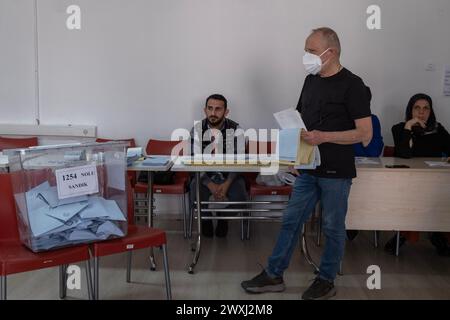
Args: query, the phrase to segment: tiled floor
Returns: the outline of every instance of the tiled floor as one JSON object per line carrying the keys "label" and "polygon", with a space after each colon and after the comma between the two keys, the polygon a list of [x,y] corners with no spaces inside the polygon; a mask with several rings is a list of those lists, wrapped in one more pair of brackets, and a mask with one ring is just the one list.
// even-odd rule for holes
{"label": "tiled floor", "polygon": [[[240,223],[235,221],[230,223],[230,231],[228,237],[224,239],[216,238],[203,240],[200,259],[193,275],[187,273],[187,267],[191,260],[190,241],[183,238],[180,221],[160,220],[156,225],[168,229],[168,247],[173,299],[298,299],[314,277],[311,266],[306,263],[298,249],[294,255],[289,268],[284,275],[287,288],[283,293],[248,295],[240,288],[240,282],[250,278],[260,272],[259,263],[264,264],[273,247],[279,227],[278,223],[261,222],[252,224],[251,240],[240,241]],[[383,251],[383,244],[390,238],[391,233],[382,234],[379,248],[373,248],[373,233],[368,231],[360,233],[354,241],[347,243],[342,276],[338,276],[335,282],[338,292],[335,299],[450,299],[450,258],[439,257],[426,237],[417,244],[403,246],[399,257],[391,256]],[[100,299],[165,299],[164,276],[162,269],[162,252],[155,250],[158,267],[156,271],[149,271],[148,266],[148,250],[142,250],[135,252],[133,262],[132,283],[125,283],[125,255],[121,254],[102,258],[101,262]],[[58,267],[8,276],[8,299],[58,299]],[[366,283],[369,276],[366,269],[371,265],[378,265],[381,270],[381,290],[368,290]],[[84,274],[81,290],[68,290],[68,299],[86,299],[87,295]],[[316,261],[319,257],[322,249],[314,244],[314,234],[309,231],[310,252]]]}

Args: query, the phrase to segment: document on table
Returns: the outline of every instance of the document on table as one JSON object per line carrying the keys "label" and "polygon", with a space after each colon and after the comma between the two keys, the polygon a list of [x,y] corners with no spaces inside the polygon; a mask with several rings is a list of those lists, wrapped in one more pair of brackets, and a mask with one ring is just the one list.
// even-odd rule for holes
{"label": "document on table", "polygon": [[375,158],[361,157],[355,157],[355,164],[361,164],[359,165],[366,164],[381,164],[381,162],[379,158]]}
{"label": "document on table", "polygon": [[431,167],[450,167],[450,163],[449,163],[445,161],[425,161],[426,164]]}

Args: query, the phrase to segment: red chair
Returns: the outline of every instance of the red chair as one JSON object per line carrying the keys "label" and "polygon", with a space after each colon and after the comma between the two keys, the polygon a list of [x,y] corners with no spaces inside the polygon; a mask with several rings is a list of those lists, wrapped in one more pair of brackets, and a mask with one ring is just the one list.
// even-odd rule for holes
{"label": "red chair", "polygon": [[[174,176],[175,180],[173,184],[165,185],[153,184],[153,192],[159,194],[182,195],[183,225],[184,237],[187,238],[187,224],[188,214],[186,208],[186,194],[190,191],[188,190],[189,180],[189,174],[186,172],[176,172]],[[178,141],[168,141],[149,139],[146,149],[147,155],[171,155],[174,147],[181,143]],[[148,188],[148,184],[139,182],[134,185],[134,190],[136,194],[142,193],[147,194]]]}
{"label": "red chair", "polygon": [[[270,186],[258,185],[256,182],[257,173],[246,173],[245,176],[249,192],[249,197],[251,202],[256,196],[290,196],[292,189],[291,185],[277,186]],[[259,141],[249,141],[248,147],[250,152],[252,153],[256,151],[258,155],[259,154],[272,154],[276,146],[275,142],[267,141],[269,142]],[[250,220],[242,220],[242,230],[246,229],[245,236],[246,239],[249,239],[250,235],[249,229],[250,227]],[[244,238],[244,231],[241,237]]]}
{"label": "red chair", "polygon": [[395,147],[393,146],[385,146],[383,150],[383,157],[394,157]]}
{"label": "red chair", "polygon": [[16,138],[0,137],[0,151],[2,151],[6,149],[25,148],[38,145],[38,138],[36,137],[24,138]]}
{"label": "red chair", "polygon": [[94,275],[93,279],[94,285],[94,296],[97,301],[99,297],[99,269],[100,257],[120,253],[127,252],[127,274],[126,279],[128,283],[131,281],[131,273],[132,251],[140,249],[158,247],[162,247],[165,275],[166,293],[167,299],[171,300],[171,290],[169,269],[166,245],[167,241],[166,237],[166,233],[162,230],[145,226],[138,226],[134,224],[134,204],[132,196],[132,190],[129,179],[127,182],[127,186],[128,206],[127,210],[128,220],[128,232],[126,237],[95,243],[91,245],[92,252],[94,259]]}
{"label": "red chair", "polygon": [[66,295],[66,290],[67,278],[66,271],[67,265],[83,261],[86,261],[86,268],[89,298],[92,298],[89,257],[89,247],[85,245],[56,250],[40,253],[34,253],[22,245],[19,237],[15,205],[11,181],[11,174],[7,173],[0,173],[0,267],[1,289],[1,299],[4,300],[7,296],[7,290],[6,283],[8,275],[51,267],[60,266],[60,298],[63,299]]}

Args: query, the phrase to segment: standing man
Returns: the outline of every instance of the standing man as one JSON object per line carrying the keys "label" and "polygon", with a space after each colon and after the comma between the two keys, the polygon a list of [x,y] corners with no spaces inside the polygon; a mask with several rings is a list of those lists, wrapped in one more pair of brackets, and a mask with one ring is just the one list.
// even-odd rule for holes
{"label": "standing man", "polygon": [[[227,152],[244,154],[245,149],[238,150],[239,147],[245,148],[245,141],[237,141],[244,138],[244,134],[240,135],[235,131],[239,128],[239,124],[227,118],[229,111],[226,98],[222,95],[218,94],[213,94],[206,99],[204,110],[205,115],[205,119],[197,123],[191,131],[191,149],[194,153],[199,152],[208,154],[212,153],[219,154],[226,154]],[[201,176],[200,196],[202,201],[246,201],[246,193],[245,182],[242,176],[234,172],[203,172]],[[228,230],[228,224],[227,220],[218,220],[215,232],[216,237],[226,237]],[[202,222],[202,234],[206,237],[213,237],[214,233],[212,220],[206,220]],[[193,204],[195,197],[195,179],[191,184],[191,204]],[[201,146],[195,139],[196,136],[202,139]],[[208,211],[203,215],[212,215]]]}
{"label": "standing man", "polygon": [[302,295],[302,299],[324,299],[335,295],[334,280],[338,271],[344,251],[346,237],[345,222],[348,198],[352,181],[356,174],[354,159],[353,144],[361,142],[366,146],[372,138],[372,129],[370,105],[363,81],[340,64],[341,46],[337,35],[331,28],[319,28],[314,30],[306,40],[303,63],[309,75],[306,77],[297,108],[301,114],[308,131],[301,132],[303,139],[311,145],[318,145],[321,155],[321,165],[314,170],[305,170],[296,178],[291,197],[283,216],[283,222],[276,244],[264,270],[251,280],[242,282],[242,287],[249,293],[276,292],[285,290],[283,274],[287,268],[297,243],[302,226],[311,215],[318,200],[320,200],[323,208],[323,228],[326,239],[324,251],[321,258],[320,271],[312,284]]}

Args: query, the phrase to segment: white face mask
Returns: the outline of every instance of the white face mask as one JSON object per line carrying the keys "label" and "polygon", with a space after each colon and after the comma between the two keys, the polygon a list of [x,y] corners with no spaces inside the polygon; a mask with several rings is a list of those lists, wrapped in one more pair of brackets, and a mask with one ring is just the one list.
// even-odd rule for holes
{"label": "white face mask", "polygon": [[319,56],[306,52],[304,56],[303,57],[303,64],[308,74],[316,75],[317,74],[321,71],[322,67],[322,61],[320,57],[324,54],[330,49],[328,48],[321,54]]}

